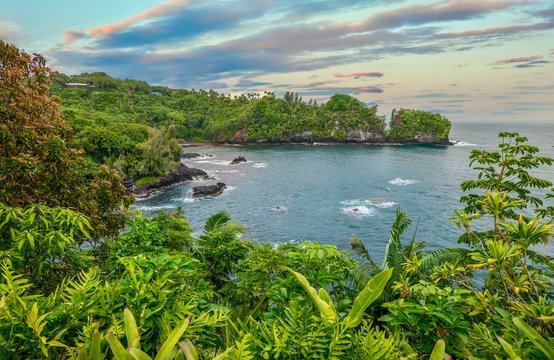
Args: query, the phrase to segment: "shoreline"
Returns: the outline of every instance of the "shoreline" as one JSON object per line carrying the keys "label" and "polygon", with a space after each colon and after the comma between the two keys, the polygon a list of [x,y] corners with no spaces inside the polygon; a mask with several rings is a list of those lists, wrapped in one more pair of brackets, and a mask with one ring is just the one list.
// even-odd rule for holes
{"label": "shoreline", "polygon": [[282,146],[286,145],[309,146],[389,146],[441,146],[446,147],[455,145],[458,141],[452,141],[448,140],[448,142],[350,142],[328,141],[300,142],[281,141],[271,142],[226,142],[208,141],[204,142],[190,141],[186,141],[179,143],[183,147],[189,147],[210,145],[213,146],[226,146],[230,147],[234,146],[238,147],[243,146]]}

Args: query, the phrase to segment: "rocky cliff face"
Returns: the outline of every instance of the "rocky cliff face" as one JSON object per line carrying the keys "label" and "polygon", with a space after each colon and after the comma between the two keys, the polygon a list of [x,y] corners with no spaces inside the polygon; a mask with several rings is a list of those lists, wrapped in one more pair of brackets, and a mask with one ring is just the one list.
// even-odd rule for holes
{"label": "rocky cliff face", "polygon": [[366,131],[359,129],[351,129],[346,136],[346,141],[349,142],[371,143],[372,142],[382,142],[386,139],[383,133],[371,131]]}

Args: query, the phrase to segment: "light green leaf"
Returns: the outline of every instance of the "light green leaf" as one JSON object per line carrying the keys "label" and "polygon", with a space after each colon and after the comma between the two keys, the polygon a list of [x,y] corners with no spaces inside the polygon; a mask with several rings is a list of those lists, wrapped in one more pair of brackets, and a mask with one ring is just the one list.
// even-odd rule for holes
{"label": "light green leaf", "polygon": [[126,350],[120,342],[112,333],[108,333],[106,336],[106,340],[108,341],[110,348],[113,354],[117,360],[134,360],[134,359]]}
{"label": "light green leaf", "polygon": [[512,346],[501,337],[497,335],[497,338],[503,348],[510,357],[511,360],[521,360],[521,358],[515,351]]}
{"label": "light green leaf", "polygon": [[520,318],[514,317],[513,320],[514,323],[537,347],[540,350],[550,359],[554,359],[554,350],[546,340],[534,329],[522,320]]}
{"label": "light green leaf", "polygon": [[329,323],[335,323],[338,321],[336,312],[331,305],[330,305],[317,294],[315,288],[311,287],[309,283],[305,277],[301,273],[296,272],[289,268],[285,268],[294,275],[304,288],[312,300],[314,304],[318,309],[321,315],[323,320]]}
{"label": "light green leaf", "polygon": [[127,307],[124,310],[124,319],[125,329],[127,340],[127,346],[136,348],[140,350],[140,337],[137,325],[134,317],[131,311]]}
{"label": "light green leaf", "polygon": [[443,339],[439,339],[436,343],[430,356],[429,360],[443,360],[445,355],[445,342]]}
{"label": "light green leaf", "polygon": [[166,340],[160,349],[154,360],[163,360],[170,359],[170,355],[175,345],[177,344],[189,325],[190,319],[188,317],[182,321],[180,325],[179,325],[171,332]]}
{"label": "light green leaf", "polygon": [[382,293],[393,272],[393,269],[388,269],[376,275],[371,279],[368,282],[365,287],[355,299],[351,311],[345,320],[348,327],[355,327],[361,322],[363,315],[368,306],[376,300]]}

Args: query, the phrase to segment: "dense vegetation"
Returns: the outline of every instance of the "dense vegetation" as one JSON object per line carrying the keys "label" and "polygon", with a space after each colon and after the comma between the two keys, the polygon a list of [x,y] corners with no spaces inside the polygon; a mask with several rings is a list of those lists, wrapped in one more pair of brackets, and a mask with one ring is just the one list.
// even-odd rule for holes
{"label": "dense vegetation", "polygon": [[448,138],[451,125],[449,120],[439,114],[435,114],[418,110],[400,109],[399,111],[393,110],[391,117],[390,129],[388,132],[388,137],[391,141],[408,142],[413,142],[415,138],[425,142],[425,138],[429,138],[431,141],[438,142],[448,143]]}
{"label": "dense vegetation", "polygon": [[[516,133],[502,133],[498,151],[472,150],[470,165],[479,175],[462,183],[464,209],[454,213],[453,222],[461,228],[460,246],[427,253],[415,236],[405,239],[410,219],[399,209],[381,263],[371,257],[361,239],[352,239],[356,259],[332,246],[314,243],[266,245],[240,238],[243,228],[223,212],[211,216],[196,237],[181,210],[147,219],[137,212],[127,220],[127,231],[83,247],[83,243],[92,238],[96,226],[106,226],[100,218],[95,224],[87,210],[65,202],[52,203],[48,192],[12,191],[11,178],[26,179],[28,168],[19,164],[37,165],[33,148],[12,146],[22,139],[38,139],[37,144],[64,148],[64,152],[49,151],[45,159],[56,165],[39,168],[44,178],[71,193],[71,186],[93,186],[97,178],[87,173],[82,161],[66,161],[64,173],[79,178],[84,172],[90,182],[74,183],[75,179],[57,176],[55,172],[65,156],[80,156],[72,141],[56,132],[36,132],[34,127],[66,126],[56,114],[57,106],[35,84],[46,80],[44,61],[1,43],[0,74],[2,141],[0,166],[11,166],[9,177],[3,171],[0,204],[0,358],[27,359],[50,358],[99,359],[281,359],[410,359],[422,358],[554,359],[553,259],[539,251],[552,241],[554,208],[548,202],[554,195],[551,182],[531,175],[535,168],[552,165],[553,159],[540,156],[539,150]],[[51,117],[29,112],[38,106],[52,108]],[[35,120],[33,126],[17,126],[26,116]],[[119,201],[124,201],[117,191],[109,194]]]}

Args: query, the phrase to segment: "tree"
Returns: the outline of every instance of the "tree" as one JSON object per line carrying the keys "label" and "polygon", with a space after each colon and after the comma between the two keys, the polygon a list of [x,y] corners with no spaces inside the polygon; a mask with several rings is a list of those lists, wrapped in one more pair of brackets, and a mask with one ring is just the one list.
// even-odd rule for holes
{"label": "tree", "polygon": [[114,172],[106,167],[94,167],[85,162],[81,153],[73,145],[71,135],[72,129],[64,121],[59,109],[59,98],[49,96],[50,72],[43,57],[37,54],[30,55],[12,45],[0,41],[0,183],[0,202],[13,206],[26,207],[32,204],[38,204],[71,208],[85,215],[90,219],[94,230],[91,234],[92,238],[97,238],[116,235],[122,227],[125,218],[119,209],[129,204],[120,180]]}

